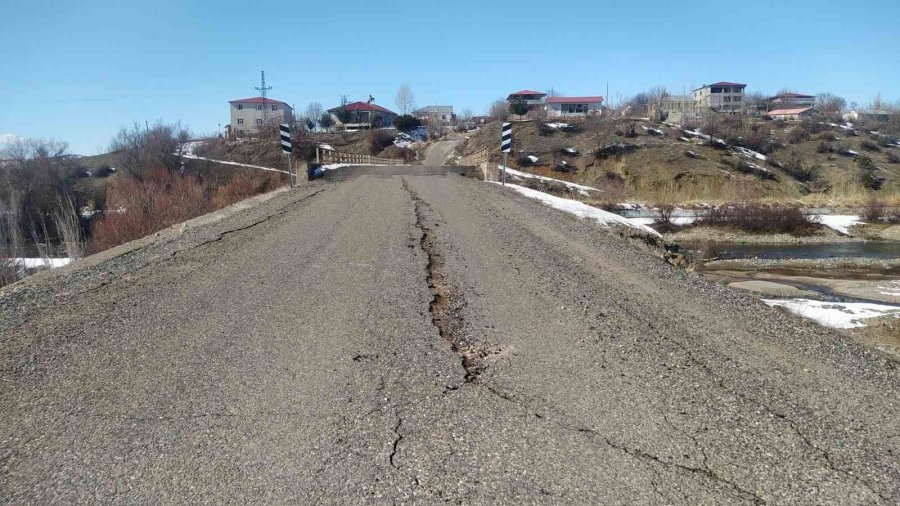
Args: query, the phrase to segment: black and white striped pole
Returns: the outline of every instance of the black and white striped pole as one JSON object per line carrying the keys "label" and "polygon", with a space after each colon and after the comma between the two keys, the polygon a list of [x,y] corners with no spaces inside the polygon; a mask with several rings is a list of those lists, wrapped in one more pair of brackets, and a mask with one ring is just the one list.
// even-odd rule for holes
{"label": "black and white striped pole", "polygon": [[506,177],[506,172],[508,157],[511,148],[512,130],[512,123],[504,122],[501,129],[501,149],[503,153],[502,183],[505,187]]}
{"label": "black and white striped pole", "polygon": [[294,186],[294,176],[292,168],[292,149],[290,128],[288,124],[279,124],[280,135],[280,139],[283,153],[287,155],[289,183],[292,189]]}

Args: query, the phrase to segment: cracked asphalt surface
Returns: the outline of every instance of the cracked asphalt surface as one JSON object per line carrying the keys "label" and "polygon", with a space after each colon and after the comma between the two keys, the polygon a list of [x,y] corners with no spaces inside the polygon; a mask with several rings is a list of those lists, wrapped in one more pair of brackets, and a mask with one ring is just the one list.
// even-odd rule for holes
{"label": "cracked asphalt surface", "polygon": [[395,502],[671,504],[897,504],[900,500],[900,379],[897,362],[841,336],[664,263],[651,248],[543,206],[500,187],[457,176],[404,176],[318,182],[277,196],[246,211],[100,263],[43,273],[2,290],[0,309],[0,501],[6,503],[114,502],[119,503],[323,503]]}

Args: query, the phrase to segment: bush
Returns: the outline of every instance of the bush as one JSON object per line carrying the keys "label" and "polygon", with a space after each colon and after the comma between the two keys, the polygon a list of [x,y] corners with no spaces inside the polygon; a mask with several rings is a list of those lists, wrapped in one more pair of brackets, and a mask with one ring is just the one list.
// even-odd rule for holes
{"label": "bush", "polygon": [[673,222],[675,206],[668,204],[659,205],[653,220],[653,226],[658,232],[667,233],[674,231],[680,228]]}
{"label": "bush", "polygon": [[833,132],[829,131],[825,131],[818,135],[818,139],[822,141],[835,142],[837,139],[836,135]]}
{"label": "bush", "polygon": [[782,165],[782,169],[789,175],[800,182],[809,182],[816,179],[820,167],[814,164],[810,165],[804,163],[801,155],[795,151],[791,151],[785,161]]}
{"label": "bush", "polygon": [[405,132],[409,132],[421,126],[422,122],[417,118],[413,116],[408,114],[404,114],[397,117],[394,121],[394,125],[398,131]]}
{"label": "bush", "polygon": [[377,155],[383,151],[384,149],[393,144],[394,136],[389,132],[382,130],[374,130],[370,132],[369,139],[369,144],[370,154]]}
{"label": "bush", "polygon": [[867,156],[859,156],[856,161],[860,169],[859,181],[862,186],[870,190],[878,190],[881,188],[883,181],[875,175],[877,167],[872,159]]}
{"label": "bush", "polygon": [[596,159],[600,160],[604,160],[611,157],[619,158],[626,154],[632,153],[640,149],[640,146],[629,144],[619,143],[596,148],[595,155]]}
{"label": "bush", "polygon": [[881,150],[878,144],[872,141],[868,140],[864,140],[860,142],[863,150],[874,152],[880,152]]}
{"label": "bush", "polygon": [[865,222],[874,223],[880,222],[886,218],[887,211],[885,203],[879,199],[875,198],[871,198],[861,209],[861,217]]}
{"label": "bush", "polygon": [[102,217],[94,221],[90,249],[93,252],[101,251],[151,234],[169,226],[203,214],[211,209],[206,196],[206,188],[197,177],[176,175],[165,168],[158,168],[140,179],[132,177],[119,179],[108,187],[106,197],[106,209]]}
{"label": "bush", "polygon": [[708,210],[705,215],[699,221],[704,225],[723,227],[739,230],[750,233],[785,233],[797,236],[802,235],[809,235],[819,228],[819,224],[812,221],[797,208],[778,206],[770,206],[754,203],[746,203],[741,205],[716,207]]}
{"label": "bush", "polygon": [[895,164],[896,164],[900,163],[900,156],[893,152],[888,152],[887,154],[887,158],[888,162]]}
{"label": "bush", "polygon": [[836,148],[833,144],[824,142],[820,142],[817,148],[817,152],[821,154],[832,153],[836,152]]}

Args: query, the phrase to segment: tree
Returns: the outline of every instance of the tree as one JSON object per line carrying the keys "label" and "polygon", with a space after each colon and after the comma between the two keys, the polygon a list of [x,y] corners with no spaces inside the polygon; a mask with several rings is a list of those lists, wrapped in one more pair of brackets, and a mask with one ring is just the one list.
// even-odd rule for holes
{"label": "tree", "polygon": [[846,106],[846,99],[828,92],[817,94],[816,101],[816,108],[823,113],[828,114],[833,114],[840,113]]}
{"label": "tree", "polygon": [[761,92],[757,91],[751,93],[745,94],[744,101],[748,109],[765,110],[768,102],[768,97]]}
{"label": "tree", "polygon": [[509,110],[514,114],[520,116],[524,116],[528,111],[528,107],[526,103],[522,97],[517,97],[510,105]]}
{"label": "tree", "polygon": [[327,131],[334,125],[334,121],[330,113],[323,113],[319,119],[319,125]]}
{"label": "tree", "polygon": [[119,166],[136,178],[142,179],[145,173],[162,167],[172,172],[181,169],[181,157],[184,144],[191,138],[190,132],[178,123],[169,124],[158,122],[151,127],[135,123],[131,128],[123,127],[110,144],[110,151],[115,152],[119,161]]}
{"label": "tree", "polygon": [[467,108],[463,110],[459,116],[459,120],[462,124],[467,125],[472,122],[473,116],[474,116],[472,110]]}
{"label": "tree", "polygon": [[404,114],[397,117],[394,121],[394,125],[399,131],[404,132],[409,132],[420,126],[421,126],[421,121],[417,118],[413,116],[408,114]]}
{"label": "tree", "polygon": [[509,112],[509,103],[505,100],[499,99],[492,102],[489,111],[489,115],[492,120],[505,120]]}
{"label": "tree", "polygon": [[309,127],[310,130],[314,130],[315,124],[316,119],[321,117],[323,113],[323,109],[322,105],[318,102],[310,102],[306,108],[305,113],[305,119],[313,121],[313,126]]}
{"label": "tree", "polygon": [[558,97],[562,96],[562,93],[552,87],[550,87],[546,92],[546,96],[549,97]]}
{"label": "tree", "polygon": [[395,103],[401,115],[411,113],[414,107],[415,98],[410,86],[408,83],[403,83],[400,87],[395,98]]}

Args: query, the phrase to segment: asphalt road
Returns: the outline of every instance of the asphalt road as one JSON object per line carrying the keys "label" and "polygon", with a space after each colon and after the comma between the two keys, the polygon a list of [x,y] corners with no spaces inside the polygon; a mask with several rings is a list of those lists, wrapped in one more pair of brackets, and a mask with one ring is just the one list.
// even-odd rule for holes
{"label": "asphalt road", "polygon": [[488,183],[452,176],[362,177],[340,182],[321,181],[280,195],[252,209],[107,261],[38,275],[1,292],[0,311],[0,503],[383,503],[406,502],[637,504],[897,504],[900,500],[900,377],[897,363],[844,337],[665,264],[647,248]]}

